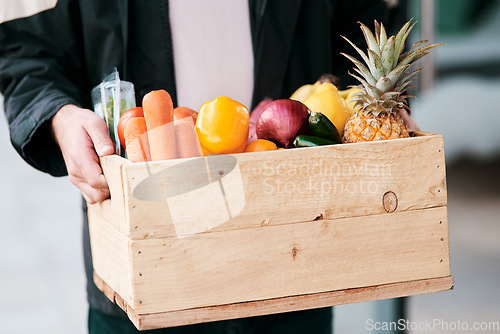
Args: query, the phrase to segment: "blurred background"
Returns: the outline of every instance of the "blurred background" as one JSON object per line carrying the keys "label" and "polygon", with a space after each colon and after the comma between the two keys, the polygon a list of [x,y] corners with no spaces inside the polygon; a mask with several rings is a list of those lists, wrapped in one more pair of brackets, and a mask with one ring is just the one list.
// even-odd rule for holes
{"label": "blurred background", "polygon": [[[500,276],[500,104],[500,0],[406,0],[401,2],[407,7],[408,15],[419,20],[412,37],[416,40],[423,38],[447,44],[434,50],[425,60],[425,69],[418,81],[418,99],[412,101],[413,116],[423,130],[444,135],[447,169],[448,201],[450,237],[451,269],[455,282],[455,290],[447,292],[390,300],[335,307],[335,333],[345,334],[368,333],[367,320],[382,321],[396,321],[400,316],[417,324],[436,320],[449,324],[466,323],[470,326],[477,322],[500,322],[500,290],[497,286]],[[81,240],[80,194],[66,178],[53,178],[31,168],[19,157],[10,144],[5,116],[0,116],[0,155],[2,159],[0,178],[0,255],[0,334],[22,333],[85,334],[87,310]],[[440,327],[432,330],[413,330],[408,333],[471,333],[463,329],[448,330]],[[495,333],[500,331],[489,328],[474,333]],[[370,331],[374,333],[391,333],[391,331]]]}

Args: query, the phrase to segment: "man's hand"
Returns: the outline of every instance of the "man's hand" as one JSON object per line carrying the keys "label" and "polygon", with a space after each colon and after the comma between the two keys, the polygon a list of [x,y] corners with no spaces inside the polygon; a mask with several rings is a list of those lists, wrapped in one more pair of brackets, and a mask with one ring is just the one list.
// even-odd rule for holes
{"label": "man's hand", "polygon": [[400,113],[406,126],[407,126],[408,130],[417,131],[421,130],[420,129],[419,126],[413,118],[408,114],[406,110],[402,109],[400,109]]}
{"label": "man's hand", "polygon": [[80,189],[84,197],[89,204],[93,204],[104,200],[109,197],[109,189],[101,168],[99,164],[99,160],[98,156],[110,155],[114,153],[113,143],[109,137],[106,123],[98,116],[90,110],[81,108],[74,105],[66,105],[59,110],[52,119],[52,129],[54,137],[62,152],[69,176],[69,180]]}

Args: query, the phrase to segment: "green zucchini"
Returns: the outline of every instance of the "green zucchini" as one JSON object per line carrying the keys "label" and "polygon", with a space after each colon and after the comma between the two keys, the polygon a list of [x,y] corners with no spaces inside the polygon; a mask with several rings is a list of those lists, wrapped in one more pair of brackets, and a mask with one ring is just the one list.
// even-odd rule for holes
{"label": "green zucchini", "polygon": [[341,139],[339,133],[339,132],[335,126],[324,114],[316,112],[311,112],[308,120],[311,131],[313,135],[318,137],[327,139],[332,141],[336,143],[341,143]]}
{"label": "green zucchini", "polygon": [[300,135],[295,138],[294,142],[294,146],[297,147],[311,147],[336,144],[335,142],[324,138],[317,137],[317,136],[304,135]]}

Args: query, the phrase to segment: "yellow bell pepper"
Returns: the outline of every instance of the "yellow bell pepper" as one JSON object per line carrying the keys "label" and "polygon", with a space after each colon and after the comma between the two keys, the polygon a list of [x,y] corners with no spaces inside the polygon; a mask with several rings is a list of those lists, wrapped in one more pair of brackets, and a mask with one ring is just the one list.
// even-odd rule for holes
{"label": "yellow bell pepper", "polygon": [[325,115],[336,127],[341,136],[346,122],[351,115],[346,103],[339,93],[337,87],[330,83],[323,83],[316,89],[314,93],[303,102],[312,112],[319,112]]}
{"label": "yellow bell pepper", "polygon": [[312,84],[307,84],[300,87],[290,96],[290,99],[295,100],[302,102],[312,95],[319,86],[322,83],[318,80],[316,83]]}
{"label": "yellow bell pepper", "polygon": [[225,96],[221,96],[202,105],[198,114],[195,127],[204,155],[217,154],[223,154],[240,153],[244,152],[248,141],[249,125],[249,113],[247,108],[240,103]]}
{"label": "yellow bell pepper", "polygon": [[349,111],[352,116],[356,111],[360,109],[360,107],[356,108],[355,107],[356,102],[350,102],[353,97],[354,94],[364,92],[359,88],[355,87],[351,87],[351,88],[341,91],[339,91],[340,96],[344,99],[347,105]]}

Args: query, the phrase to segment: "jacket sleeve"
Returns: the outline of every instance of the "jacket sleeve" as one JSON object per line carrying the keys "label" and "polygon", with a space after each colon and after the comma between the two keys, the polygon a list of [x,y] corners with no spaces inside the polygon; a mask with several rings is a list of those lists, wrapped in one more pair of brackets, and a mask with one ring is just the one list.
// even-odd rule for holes
{"label": "jacket sleeve", "polygon": [[37,169],[55,176],[61,176],[67,174],[60,150],[53,138],[50,127],[51,118],[61,107],[67,104],[82,106],[87,103],[84,93],[86,89],[82,52],[81,33],[78,28],[79,16],[78,5],[70,0],[59,0],[55,8],[41,12],[30,17],[17,19],[0,24],[0,91],[4,97],[4,106],[9,127],[11,141],[14,147],[24,160]]}

